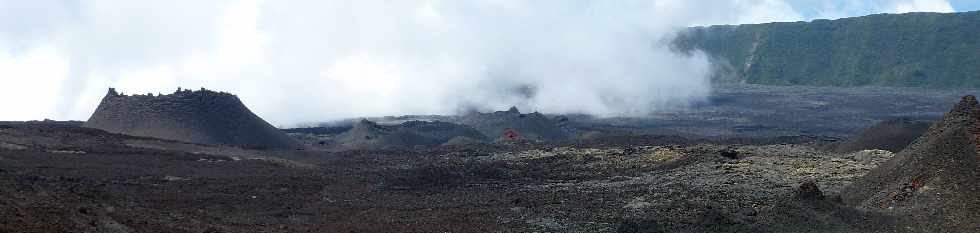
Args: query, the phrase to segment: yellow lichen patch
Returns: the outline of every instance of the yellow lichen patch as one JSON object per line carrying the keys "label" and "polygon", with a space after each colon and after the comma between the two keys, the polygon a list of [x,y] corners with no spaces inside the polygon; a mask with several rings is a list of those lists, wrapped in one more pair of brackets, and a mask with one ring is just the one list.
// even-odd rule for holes
{"label": "yellow lichen patch", "polygon": [[791,165],[793,169],[793,175],[800,176],[812,175],[818,173],[817,168],[819,167],[819,163],[811,161],[794,161]]}
{"label": "yellow lichen patch", "polygon": [[740,117],[735,119],[735,123],[741,124],[745,124],[752,123],[752,119],[747,117]]}
{"label": "yellow lichen patch", "polygon": [[670,162],[682,157],[684,154],[679,151],[667,148],[657,148],[650,151],[642,156],[643,161],[646,162],[658,164],[663,163]]}

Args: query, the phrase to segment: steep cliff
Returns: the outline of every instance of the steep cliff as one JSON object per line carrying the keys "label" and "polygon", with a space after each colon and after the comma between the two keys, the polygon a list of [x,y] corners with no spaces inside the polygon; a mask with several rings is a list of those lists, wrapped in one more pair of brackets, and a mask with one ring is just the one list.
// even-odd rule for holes
{"label": "steep cliff", "polygon": [[679,34],[673,43],[677,50],[685,52],[700,50],[710,55],[715,62],[716,72],[715,81],[761,84],[789,85],[862,86],[868,85],[891,86],[953,87],[980,87],[980,11],[957,13],[928,13],[882,14],[834,20],[815,20],[811,22],[794,22],[739,25],[727,25],[691,28]]}

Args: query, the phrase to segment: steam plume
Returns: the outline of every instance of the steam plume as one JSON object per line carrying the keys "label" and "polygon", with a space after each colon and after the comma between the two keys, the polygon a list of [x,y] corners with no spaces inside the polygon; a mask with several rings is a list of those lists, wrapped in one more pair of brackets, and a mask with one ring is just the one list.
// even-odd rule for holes
{"label": "steam plume", "polygon": [[[747,23],[804,20],[791,3],[779,0],[752,1],[678,0],[622,1],[447,1],[429,0],[407,1],[179,1],[157,2],[129,1],[0,1],[0,79],[18,88],[0,93],[5,110],[0,118],[14,120],[37,118],[87,119],[108,87],[113,86],[126,93],[170,93],[179,86],[194,89],[201,87],[235,93],[255,112],[277,126],[350,117],[410,114],[450,114],[465,110],[500,110],[515,104],[523,109],[554,113],[585,113],[601,115],[638,115],[683,105],[705,97],[710,91],[708,57],[703,54],[683,55],[671,52],[666,44],[678,29],[693,25]],[[893,0],[890,6],[917,7],[945,1]]]}

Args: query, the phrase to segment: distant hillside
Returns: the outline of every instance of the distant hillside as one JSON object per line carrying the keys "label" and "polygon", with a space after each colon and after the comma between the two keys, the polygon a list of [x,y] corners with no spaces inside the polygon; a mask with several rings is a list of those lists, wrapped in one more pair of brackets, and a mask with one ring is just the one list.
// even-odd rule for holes
{"label": "distant hillside", "polygon": [[882,14],[835,20],[816,20],[809,22],[772,23],[751,25],[696,27],[681,33],[674,41],[676,50],[689,52],[696,48],[704,51],[716,60],[717,70],[716,81],[780,85],[863,86],[867,85],[927,87],[980,87],[980,11],[960,13],[928,13]]}

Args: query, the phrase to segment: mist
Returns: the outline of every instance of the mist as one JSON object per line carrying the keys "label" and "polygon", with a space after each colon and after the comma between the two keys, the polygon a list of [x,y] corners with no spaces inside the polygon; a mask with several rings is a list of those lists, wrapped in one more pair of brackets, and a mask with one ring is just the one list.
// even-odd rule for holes
{"label": "mist", "polygon": [[[19,120],[44,118],[86,120],[110,86],[126,93],[171,93],[178,87],[194,89],[202,87],[237,94],[255,113],[276,125],[285,126],[353,117],[416,114],[455,114],[469,110],[490,111],[516,106],[525,111],[592,114],[602,116],[637,116],[684,107],[705,98],[711,93],[709,57],[702,53],[681,54],[671,51],[668,44],[678,30],[694,25],[729,24],[806,20],[808,15],[851,15],[852,5],[832,5],[815,13],[803,14],[788,1],[771,0],[757,1],[433,1],[179,1],[163,3],[136,1],[0,1],[0,79],[15,87],[0,93],[0,101],[6,110],[2,120]],[[869,11],[881,12],[951,9],[946,1],[877,1]]]}

